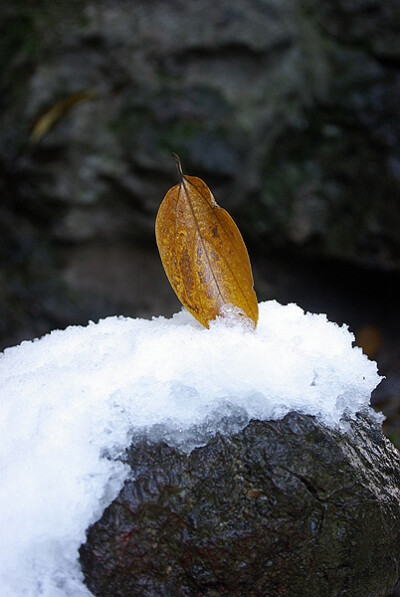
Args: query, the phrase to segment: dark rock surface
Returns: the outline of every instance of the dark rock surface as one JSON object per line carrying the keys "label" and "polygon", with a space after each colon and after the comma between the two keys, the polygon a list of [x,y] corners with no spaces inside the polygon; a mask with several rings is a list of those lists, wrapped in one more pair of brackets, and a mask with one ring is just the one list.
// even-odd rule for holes
{"label": "dark rock surface", "polygon": [[[248,234],[273,247],[298,247],[308,254],[329,256],[383,268],[400,268],[400,124],[399,92],[400,88],[398,37],[400,30],[400,2],[396,0],[359,0],[355,2],[319,2],[315,0],[249,0],[242,2],[203,0],[200,4],[174,0],[141,0],[114,2],[107,0],[21,2],[12,0],[2,7],[2,89],[0,155],[9,171],[13,164],[19,205],[45,224],[46,234],[55,242],[81,243],[95,240],[152,238],[155,211],[165,190],[175,181],[169,152],[178,151],[187,170],[206,177],[228,209],[235,208]],[[56,123],[37,146],[28,144],[28,132],[37,117],[56,102],[83,89],[94,91],[96,99],[79,104]]]}
{"label": "dark rock surface", "polygon": [[251,423],[242,431],[230,437],[218,436],[187,456],[163,443],[149,444],[145,439],[128,449],[127,460],[132,469],[132,476],[98,522],[88,530],[87,541],[80,549],[81,562],[88,586],[96,596],[107,597],[249,596],[354,597],[386,597],[393,589],[399,574],[400,535],[400,455],[382,435],[377,425],[361,417],[351,424],[351,435],[346,435],[327,429],[310,416],[291,413],[280,421]]}

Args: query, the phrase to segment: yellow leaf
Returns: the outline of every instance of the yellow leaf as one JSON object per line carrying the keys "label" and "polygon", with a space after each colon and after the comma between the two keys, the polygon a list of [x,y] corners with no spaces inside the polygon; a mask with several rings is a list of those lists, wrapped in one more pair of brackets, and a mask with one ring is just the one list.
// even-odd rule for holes
{"label": "yellow leaf", "polygon": [[38,143],[44,136],[55,124],[59,120],[75,105],[84,101],[95,99],[97,96],[94,91],[87,90],[85,91],[79,92],[69,96],[53,105],[42,114],[35,122],[32,127],[30,134],[30,139],[31,143]]}
{"label": "yellow leaf", "polygon": [[170,283],[182,304],[205,327],[219,315],[223,316],[227,305],[232,305],[244,316],[250,319],[256,327],[258,319],[258,302],[253,287],[253,278],[248,254],[242,237],[232,218],[225,210],[218,206],[209,188],[200,178],[184,175],[178,156],[174,155],[181,181],[169,190],[161,203],[156,220],[156,240],[163,266]]}

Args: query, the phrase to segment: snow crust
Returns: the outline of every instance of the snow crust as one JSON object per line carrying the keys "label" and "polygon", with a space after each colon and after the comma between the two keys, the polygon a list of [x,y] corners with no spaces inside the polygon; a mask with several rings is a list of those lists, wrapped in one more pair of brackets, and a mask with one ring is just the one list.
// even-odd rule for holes
{"label": "snow crust", "polygon": [[80,597],[92,595],[84,585],[78,559],[78,548],[85,539],[85,530],[100,517],[104,509],[117,495],[129,472],[119,458],[135,436],[145,433],[156,441],[161,438],[187,451],[201,444],[218,431],[225,433],[238,431],[251,419],[278,419],[293,410],[317,416],[329,427],[340,426],[343,415],[352,417],[357,411],[368,409],[370,394],[379,381],[376,364],[363,355],[361,349],[352,347],[353,337],[346,327],[328,322],[325,315],[308,314],[294,304],[283,306],[273,300],[260,304],[260,318],[256,332],[234,322],[234,314],[211,324],[209,331],[202,327],[185,310],[168,319],[160,317],[150,320],[111,317],[84,327],[76,326],[6,350],[0,357],[0,594],[10,597]]}

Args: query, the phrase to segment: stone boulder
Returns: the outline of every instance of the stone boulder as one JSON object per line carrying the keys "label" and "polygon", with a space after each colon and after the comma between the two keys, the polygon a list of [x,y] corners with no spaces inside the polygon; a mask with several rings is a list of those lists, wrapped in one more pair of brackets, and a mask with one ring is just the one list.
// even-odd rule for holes
{"label": "stone boulder", "polygon": [[134,443],[125,456],[133,472],[119,495],[87,533],[87,542],[81,546],[80,555],[87,586],[98,597],[113,597],[242,596],[369,597],[386,597],[395,586],[399,573],[400,533],[400,456],[383,436],[377,424],[362,416],[348,423],[346,433],[326,428],[312,417],[291,412],[283,420],[264,422],[253,421],[241,431],[231,436],[218,435],[187,455],[162,442],[151,443],[144,438]]}
{"label": "stone boulder", "polygon": [[[205,176],[227,208],[235,209],[248,237],[274,248],[295,248],[308,255],[333,257],[380,268],[400,268],[400,214],[396,200],[400,192],[399,43],[399,0],[363,0],[320,3],[316,0],[277,2],[273,0],[240,2],[204,0],[201,5],[180,0],[113,2],[106,0],[20,2],[6,0],[0,26],[3,103],[0,119],[0,159],[9,175],[14,174],[17,203],[41,223],[54,243],[82,243],[126,238],[137,242],[152,236],[155,211],[165,190],[175,181],[170,152],[179,152],[187,172]],[[75,107],[58,120],[38,144],[28,142],[28,133],[37,118],[56,102],[87,89],[96,97]]]}

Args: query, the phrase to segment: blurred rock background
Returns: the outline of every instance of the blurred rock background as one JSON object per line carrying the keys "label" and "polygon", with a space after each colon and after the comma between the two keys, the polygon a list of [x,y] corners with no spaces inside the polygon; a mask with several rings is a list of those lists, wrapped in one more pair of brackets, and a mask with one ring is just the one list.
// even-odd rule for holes
{"label": "blurred rock background", "polygon": [[179,153],[186,173],[201,176],[211,187],[218,202],[232,214],[244,236],[251,257],[259,299],[299,303],[304,309],[325,313],[336,322],[349,324],[366,352],[378,361],[381,373],[387,377],[372,398],[389,416],[385,431],[395,439],[400,401],[400,317],[399,312],[400,244],[400,0],[205,0],[193,3],[177,0],[2,0],[0,14],[0,348],[70,325],[114,314],[137,316],[168,315],[180,308],[162,270],[154,240],[154,217],[166,190],[178,181],[171,152]]}

